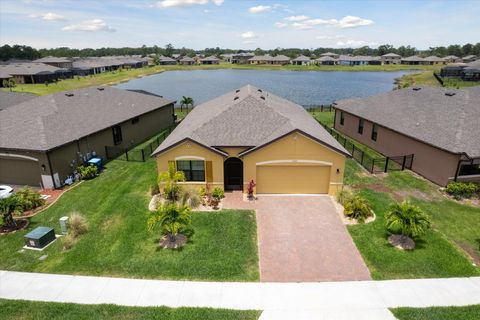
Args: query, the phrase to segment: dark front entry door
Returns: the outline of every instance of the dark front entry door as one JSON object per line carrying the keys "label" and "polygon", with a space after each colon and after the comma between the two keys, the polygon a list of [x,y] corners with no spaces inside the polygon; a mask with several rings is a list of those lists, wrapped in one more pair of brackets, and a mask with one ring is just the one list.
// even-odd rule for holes
{"label": "dark front entry door", "polygon": [[224,163],[224,186],[225,190],[243,190],[243,163],[240,159],[236,158],[228,158]]}

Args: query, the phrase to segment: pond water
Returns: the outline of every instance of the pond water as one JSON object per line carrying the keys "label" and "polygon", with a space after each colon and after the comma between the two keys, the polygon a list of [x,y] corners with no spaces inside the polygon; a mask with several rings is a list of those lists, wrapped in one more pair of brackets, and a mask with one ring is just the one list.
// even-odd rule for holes
{"label": "pond water", "polygon": [[246,70],[220,69],[222,70],[203,70],[169,71],[141,78],[135,79],[116,85],[117,88],[128,89],[142,89],[180,102],[181,96],[188,96],[193,98],[196,105],[214,98],[228,92],[249,84],[268,91],[304,106],[329,104],[337,100],[354,97],[365,97],[392,90],[395,86],[394,80],[408,72],[332,72],[310,71],[280,71]]}

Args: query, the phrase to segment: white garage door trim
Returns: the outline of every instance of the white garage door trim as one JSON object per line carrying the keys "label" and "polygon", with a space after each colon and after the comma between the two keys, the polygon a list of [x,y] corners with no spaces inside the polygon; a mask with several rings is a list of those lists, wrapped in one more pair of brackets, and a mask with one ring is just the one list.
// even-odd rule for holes
{"label": "white garage door trim", "polygon": [[261,166],[279,164],[290,164],[294,163],[305,164],[313,164],[321,166],[330,166],[334,165],[330,162],[315,160],[270,160],[272,161],[268,161],[260,162],[256,163],[256,166]]}

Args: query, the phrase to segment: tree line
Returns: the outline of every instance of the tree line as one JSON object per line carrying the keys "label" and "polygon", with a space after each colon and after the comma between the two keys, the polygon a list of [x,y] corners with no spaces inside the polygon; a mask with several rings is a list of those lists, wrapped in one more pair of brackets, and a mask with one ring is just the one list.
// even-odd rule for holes
{"label": "tree line", "polygon": [[[145,45],[135,48],[130,47],[114,48],[99,48],[95,49],[91,48],[77,49],[65,47],[36,49],[25,45],[4,45],[0,47],[0,60],[18,59],[27,60],[34,60],[45,56],[70,57],[104,56],[127,55],[138,55],[145,56],[151,54],[169,56],[176,54],[193,57],[196,54],[203,54],[207,56],[213,55],[218,56],[222,54],[249,52],[252,50],[240,50],[217,48],[206,48],[203,50],[195,50],[183,47],[181,48],[175,48],[172,44],[168,44],[162,48],[156,45],[150,47]],[[265,50],[258,48],[254,50],[255,55],[262,55],[266,54],[275,55],[285,55],[293,58],[299,55],[316,56],[326,52],[331,52],[339,54],[367,55],[374,56],[381,55],[392,52],[400,55],[404,57],[415,55],[427,56],[434,55],[441,57],[449,55],[454,55],[460,57],[471,55],[475,55],[480,56],[480,43],[472,44],[468,43],[464,45],[455,45],[432,47],[426,50],[419,50],[414,47],[408,46],[395,47],[391,45],[381,45],[376,48],[365,46],[358,48],[322,48],[312,49],[290,48],[278,48],[269,50]]]}

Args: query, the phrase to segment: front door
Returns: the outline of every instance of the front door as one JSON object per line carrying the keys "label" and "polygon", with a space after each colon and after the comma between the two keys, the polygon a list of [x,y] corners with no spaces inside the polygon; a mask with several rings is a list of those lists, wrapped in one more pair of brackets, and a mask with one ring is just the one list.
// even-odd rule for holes
{"label": "front door", "polygon": [[231,157],[227,159],[224,163],[224,186],[225,190],[243,190],[243,163],[240,159]]}

